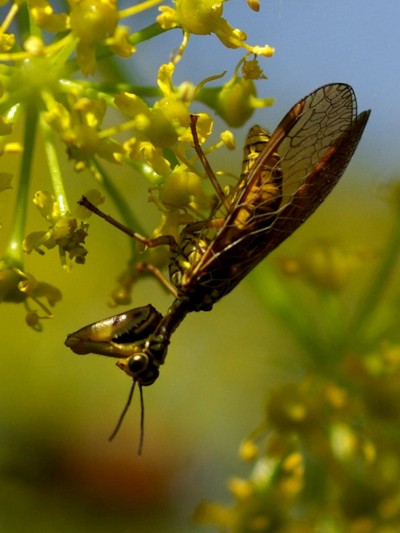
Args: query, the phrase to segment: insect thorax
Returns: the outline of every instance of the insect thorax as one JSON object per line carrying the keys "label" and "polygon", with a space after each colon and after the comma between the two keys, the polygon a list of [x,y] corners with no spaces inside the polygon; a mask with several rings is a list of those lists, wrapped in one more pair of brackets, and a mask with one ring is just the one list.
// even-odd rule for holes
{"label": "insect thorax", "polygon": [[244,149],[242,167],[241,174],[241,178],[248,174],[255,161],[264,149],[269,141],[270,139],[270,135],[268,131],[258,125],[253,125],[255,126],[251,127],[246,137]]}
{"label": "insect thorax", "polygon": [[255,125],[249,132],[245,148],[241,175],[232,195],[228,199],[230,206],[227,213],[219,219],[211,219],[202,225],[197,224],[189,225],[182,231],[180,245],[172,254],[169,270],[170,278],[177,290],[179,298],[189,300],[192,311],[210,310],[215,302],[219,300],[233,288],[241,277],[241,265],[248,249],[240,244],[246,236],[259,229],[260,217],[265,221],[265,215],[271,215],[271,222],[280,205],[282,198],[282,175],[279,155],[275,152],[270,154],[258,170],[252,170],[258,158],[268,145],[270,137],[267,131]]}
{"label": "insect thorax", "polygon": [[[279,209],[282,198],[282,183],[283,177],[280,165],[280,157],[278,153],[274,152],[269,155],[263,163],[261,168],[257,170],[254,167],[261,154],[268,149],[268,144],[270,140],[270,135],[268,131],[255,124],[249,131],[246,140],[243,157],[242,170],[239,183],[231,200],[233,208],[237,207],[240,202],[241,206],[237,210],[234,223],[237,229],[242,229],[250,231],[257,225],[256,217],[263,213],[272,213]],[[246,194],[242,197],[243,189],[246,189]]]}
{"label": "insect thorax", "polygon": [[[172,253],[169,268],[169,273],[170,279],[176,288],[179,298],[189,300],[193,310],[197,311],[202,310],[210,310],[213,302],[210,300],[209,296],[199,285],[199,279],[192,279],[190,273],[199,262],[210,244],[210,240],[201,235],[200,232],[192,232],[189,226],[182,231],[180,246]],[[188,284],[188,276],[192,283]]]}

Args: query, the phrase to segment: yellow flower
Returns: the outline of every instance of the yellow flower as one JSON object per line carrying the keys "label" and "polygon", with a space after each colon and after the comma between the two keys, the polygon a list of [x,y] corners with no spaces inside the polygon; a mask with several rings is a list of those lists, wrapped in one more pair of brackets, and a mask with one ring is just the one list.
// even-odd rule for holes
{"label": "yellow flower", "polygon": [[253,80],[266,78],[263,73],[256,58],[249,60],[247,59],[250,54],[246,54],[238,63],[231,79],[225,83],[222,87],[214,88],[204,87],[205,82],[199,84],[198,91],[196,95],[197,99],[214,109],[216,113],[226,121],[229,126],[234,127],[239,127],[246,123],[252,115],[256,109],[267,106],[271,106],[275,100],[271,98],[258,98],[256,94],[256,87]]}
{"label": "yellow flower", "polygon": [[4,53],[8,52],[14,47],[16,40],[15,41],[15,36],[12,34],[2,33],[4,34],[0,34],[0,53]]}
{"label": "yellow flower", "polygon": [[160,68],[158,82],[166,97],[158,100],[153,107],[148,106],[146,102],[137,95],[129,93],[122,93],[116,96],[115,103],[120,110],[130,119],[130,127],[135,130],[135,135],[125,142],[123,146],[126,153],[135,161],[144,162],[152,167],[159,176],[167,177],[171,171],[171,164],[164,154],[163,148],[175,147],[179,138],[180,142],[183,136],[189,131],[190,116],[188,106],[180,100],[178,93],[174,92],[172,77],[174,69],[171,63]]}
{"label": "yellow flower", "polygon": [[[162,7],[159,19],[169,27],[182,26],[185,35],[183,45],[172,60],[158,67],[157,86],[134,86],[125,79],[121,83],[100,79],[90,82],[81,78],[94,72],[99,59],[113,60],[113,56],[128,57],[136,51],[136,45],[163,32],[159,25],[153,24],[131,33],[136,24],[121,26],[120,21],[155,8],[162,0],[145,0],[121,10],[116,0],[70,0],[63,9],[49,0],[31,0],[23,9],[20,2],[11,3],[0,27],[0,55],[3,62],[0,89],[3,112],[0,122],[0,155],[12,153],[20,155],[21,160],[17,191],[18,204],[6,252],[7,266],[23,272],[22,255],[34,251],[43,254],[50,249],[58,250],[64,267],[85,261],[86,220],[71,214],[63,180],[70,173],[62,171],[58,151],[66,152],[76,171],[87,169],[107,186],[112,180],[98,158],[118,164],[129,162],[153,187],[151,197],[161,212],[161,219],[154,233],[172,232],[178,239],[183,225],[209,215],[211,198],[204,191],[204,172],[193,149],[191,106],[198,99],[205,84],[220,78],[221,74],[211,75],[197,85],[188,80],[175,87],[173,77],[189,35],[215,33],[227,47],[256,51],[256,47],[248,47],[245,32],[231,26],[223,17],[223,1],[176,1],[173,8]],[[30,190],[40,189],[33,181],[44,175],[51,180],[52,192],[37,192],[34,202],[46,222],[45,228],[26,229]],[[18,297],[25,303],[24,294],[36,294],[40,287],[29,276],[10,269],[11,274],[21,282]],[[199,143],[203,144],[211,135],[213,123],[211,116],[203,113],[198,115],[196,128]],[[38,172],[33,160],[37,146],[36,132],[43,145],[48,169]],[[122,203],[118,190],[107,187],[127,224],[135,218]],[[206,154],[223,146],[233,148],[234,138],[230,132],[224,132],[218,141],[205,149]],[[248,80],[263,77],[254,58],[243,69],[243,78]],[[114,301],[125,300],[132,280],[139,275],[127,274]],[[166,265],[165,251],[151,250],[146,253],[153,264]],[[243,98],[236,98],[244,110],[249,101],[253,104],[254,93],[251,87],[243,89]],[[0,174],[0,191],[10,188],[11,177],[8,171]],[[35,328],[40,314],[29,308],[27,321]],[[32,23],[33,32],[19,32],[27,17]],[[215,98],[209,104],[217,112],[225,106]],[[116,118],[115,107],[126,117],[121,121]],[[24,131],[23,143],[13,137]],[[16,31],[15,35],[7,32],[11,28]]]}
{"label": "yellow flower", "polygon": [[31,13],[38,27],[43,29],[49,32],[56,33],[66,30],[68,28],[69,20],[66,13],[55,13],[50,3],[45,0],[30,0],[30,5]]}
{"label": "yellow flower", "polygon": [[118,20],[118,13],[116,1],[112,0],[71,0],[70,25],[73,35],[79,39],[77,46],[77,59],[83,74],[88,75],[94,73],[96,64],[96,45],[106,40],[106,38],[113,35],[116,29]]}
{"label": "yellow flower", "polygon": [[61,103],[52,101],[48,103],[48,111],[43,115],[46,121],[61,137],[67,147],[69,156],[76,161],[76,169],[80,170],[89,165],[91,159],[96,155],[110,162],[119,163],[123,152],[122,145],[106,137],[107,133],[102,132],[99,128],[106,110],[106,106],[103,100],[92,100],[88,98],[78,98],[69,110]]}
{"label": "yellow flower", "polygon": [[68,214],[61,212],[59,204],[56,200],[53,195],[45,191],[38,191],[35,195],[34,202],[40,213],[50,224],[50,229],[46,231],[31,232],[25,239],[23,245],[23,249],[26,253],[30,253],[34,250],[41,254],[45,253],[43,248],[50,249],[58,247],[63,266],[67,266],[67,255],[69,260],[81,264],[85,262],[85,258],[87,251],[84,246],[88,225],[84,221],[79,222]]}
{"label": "yellow flower", "polygon": [[[178,165],[174,169],[164,180],[159,189],[159,199],[165,206],[176,209],[181,208],[186,208],[190,206],[194,209],[199,209],[199,205],[205,206],[209,206],[209,201],[203,190],[203,181],[199,175],[193,172],[189,171],[183,166]],[[188,223],[192,220],[181,221],[180,219],[179,224]]]}
{"label": "yellow flower", "polygon": [[153,144],[147,141],[141,140],[138,138],[131,138],[129,141],[125,142],[123,146],[126,153],[133,161],[144,162],[150,166],[155,171],[159,177],[161,176],[165,177],[171,172],[170,163],[163,155],[163,150],[154,146]]}
{"label": "yellow flower", "polygon": [[236,48],[241,47],[258,55],[263,55],[268,57],[273,55],[274,49],[267,45],[261,47],[248,45],[246,42],[247,36],[245,32],[239,29],[235,29],[222,17],[224,0],[204,0],[195,2],[192,0],[174,0],[175,9],[164,5],[160,7],[161,14],[157,19],[159,23],[163,28],[168,29],[176,27],[181,27],[186,35],[186,40],[190,34],[204,35],[214,33],[227,48]]}
{"label": "yellow flower", "polygon": [[[61,293],[57,288],[48,283],[38,281],[30,274],[11,264],[11,261],[5,259],[0,262],[0,302],[24,303],[27,310],[26,320],[28,325],[37,331],[41,331],[40,319],[52,317],[51,312],[45,304],[41,300],[45,300],[49,306],[53,307],[62,298]],[[34,302],[46,315],[40,316],[37,310],[29,309],[30,302]]]}
{"label": "yellow flower", "polygon": [[334,292],[343,289],[351,278],[351,276],[360,266],[363,260],[356,254],[351,254],[347,253],[334,244],[326,242],[320,242],[313,245],[300,259],[290,258],[283,258],[281,261],[281,268],[287,274],[294,274],[303,276],[310,284],[323,289]]}
{"label": "yellow flower", "polygon": [[129,43],[129,38],[130,32],[128,27],[124,26],[118,26],[115,30],[114,34],[105,40],[105,44],[110,47],[113,52],[119,56],[125,58],[130,57],[137,50],[134,46]]}

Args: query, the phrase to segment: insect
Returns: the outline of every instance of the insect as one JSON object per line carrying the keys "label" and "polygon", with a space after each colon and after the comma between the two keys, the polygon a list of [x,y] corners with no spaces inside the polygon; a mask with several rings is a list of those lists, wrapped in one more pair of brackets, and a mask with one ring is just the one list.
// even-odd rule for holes
{"label": "insect", "polygon": [[[176,297],[164,317],[150,305],[135,309],[85,327],[67,337],[65,344],[78,354],[93,353],[119,358],[117,365],[133,379],[130,399],[136,382],[140,387],[150,385],[158,378],[160,366],[164,363],[172,334],[189,312],[210,310],[216,302],[231,291],[255,266],[298,228],[314,211],[332,190],[345,170],[359,142],[371,112],[365,111],[358,115],[355,94],[348,84],[334,83],[322,86],[295,104],[285,116],[271,135],[257,125],[248,134],[242,173],[234,189],[227,196],[217,181],[199,144],[196,127],[197,116],[192,115],[191,128],[196,152],[218,195],[219,205],[208,219],[187,225],[181,231],[179,242],[169,235],[148,239],[127,228],[101,211],[83,197],[79,203],[148,247],[167,245],[170,249],[169,275],[171,283],[164,281]],[[156,268],[147,265],[160,278],[161,274]]]}

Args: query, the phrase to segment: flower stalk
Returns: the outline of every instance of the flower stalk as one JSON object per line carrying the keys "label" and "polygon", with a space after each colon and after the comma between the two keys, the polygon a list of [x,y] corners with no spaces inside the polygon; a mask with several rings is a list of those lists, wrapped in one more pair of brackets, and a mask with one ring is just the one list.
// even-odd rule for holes
{"label": "flower stalk", "polygon": [[[244,31],[233,29],[223,16],[223,3],[175,1],[173,8],[166,8],[160,0],[145,0],[120,11],[115,0],[72,0],[64,11],[46,0],[12,3],[0,26],[0,113],[0,132],[4,153],[12,153],[18,145],[14,139],[21,120],[25,121],[25,129],[16,197],[17,207],[8,246],[4,253],[2,267],[20,269],[11,276],[16,282],[10,292],[8,278],[4,301],[25,301],[28,294],[37,301],[41,296],[25,283],[23,295],[17,286],[25,274],[26,254],[58,251],[62,268],[69,270],[73,264],[83,265],[87,253],[85,242],[88,228],[87,213],[75,209],[67,194],[66,176],[74,178],[83,170],[92,174],[95,183],[114,204],[124,222],[142,234],[144,229],[112,176],[117,168],[128,164],[142,178],[149,182],[153,204],[160,210],[160,220],[153,235],[168,231],[179,235],[181,221],[189,217],[184,211],[196,209],[197,218],[206,216],[209,200],[198,183],[191,194],[182,176],[188,175],[188,183],[193,183],[192,143],[189,126],[191,108],[206,83],[216,83],[215,73],[210,73],[209,81],[200,82],[198,91],[190,80],[177,87],[174,81],[177,65],[186,49],[191,32],[214,33],[221,39],[221,48],[242,49],[247,53],[238,65],[246,65],[249,51],[271,56],[272,48],[249,45]],[[155,64],[157,84],[153,86],[132,83],[115,60],[134,60],[143,41],[156,40],[162,33],[176,29],[183,32],[183,44],[170,62]],[[132,255],[118,285],[113,294],[119,294],[118,302],[111,296],[111,304],[128,302],[132,286],[140,277],[133,267],[138,258],[138,251],[132,241]],[[239,96],[247,113],[235,118],[235,125],[243,123],[258,105],[268,105],[268,100],[256,102],[252,77],[250,91]],[[44,219],[44,227],[26,228],[27,215],[31,205],[29,196],[32,192],[34,205]],[[45,152],[48,172],[38,172],[33,162],[40,147]],[[145,256],[161,266],[167,261],[165,254],[152,249]],[[138,29],[137,16],[145,12],[153,15],[153,21],[146,27]],[[248,75],[238,67],[229,85],[239,84]],[[60,146],[69,155],[69,168],[64,172],[60,159]],[[224,86],[223,82],[212,90],[222,106]],[[0,190],[9,189],[10,177],[1,175]],[[212,117],[207,117],[207,131],[201,136],[204,142],[211,133]],[[40,181],[47,173],[51,179],[51,190]],[[218,113],[216,100],[208,99],[207,106]],[[202,17],[200,26],[193,27],[193,15]],[[100,75],[112,71],[113,82]],[[102,193],[95,192],[96,201],[102,201]],[[59,299],[47,294],[53,304]],[[200,195],[201,203],[195,199],[195,193]],[[180,184],[173,194],[173,184]]]}

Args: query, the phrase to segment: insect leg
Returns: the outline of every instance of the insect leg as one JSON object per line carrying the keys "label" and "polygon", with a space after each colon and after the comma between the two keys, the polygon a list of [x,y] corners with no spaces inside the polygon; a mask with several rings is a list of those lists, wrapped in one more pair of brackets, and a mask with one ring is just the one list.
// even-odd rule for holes
{"label": "insect leg", "polygon": [[74,352],[80,355],[91,353],[119,358],[131,356],[136,351],[139,344],[148,338],[150,334],[157,330],[164,316],[151,305],[147,305],[129,310],[109,317],[84,327],[68,336],[64,344]]}
{"label": "insect leg", "polygon": [[109,215],[99,209],[84,196],[78,201],[78,204],[86,208],[112,225],[130,237],[150,248],[156,247],[162,245],[166,245],[173,248],[177,245],[173,236],[169,235],[163,235],[154,239],[147,238],[125,226]]}
{"label": "insect leg", "polygon": [[136,270],[141,273],[147,271],[152,273],[163,286],[177,298],[178,297],[177,292],[175,288],[165,277],[162,273],[157,267],[150,263],[145,262],[141,262],[136,264]]}
{"label": "insect leg", "polygon": [[196,127],[198,116],[193,114],[189,116],[191,120],[190,125],[194,143],[194,148],[218,196],[221,202],[224,206],[228,212],[230,208],[230,204],[219,183],[204,153],[200,145],[199,141]]}

